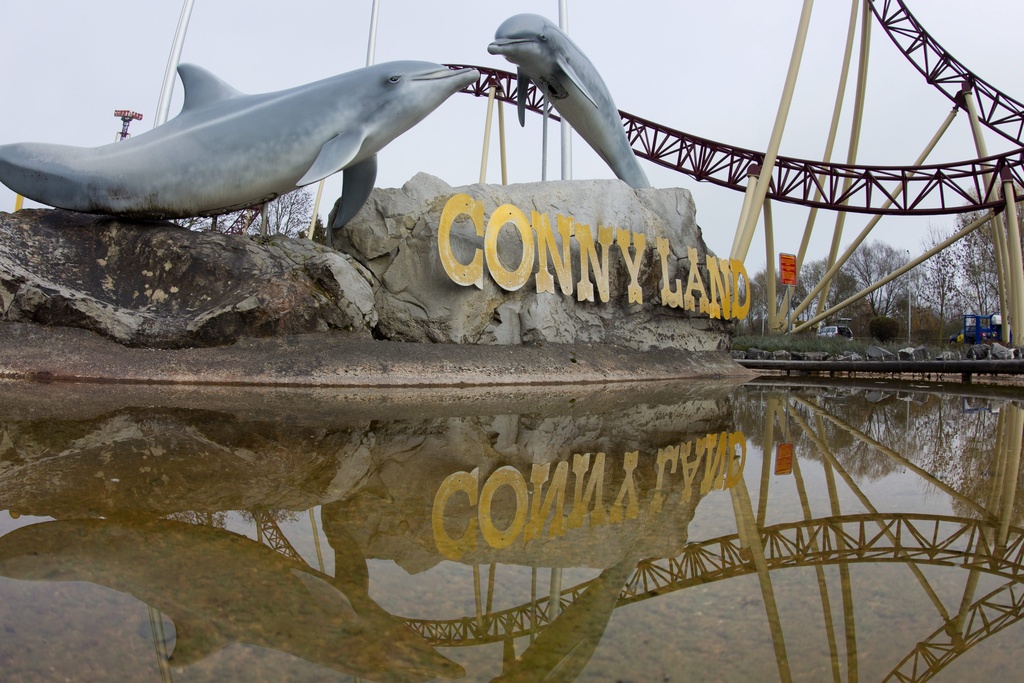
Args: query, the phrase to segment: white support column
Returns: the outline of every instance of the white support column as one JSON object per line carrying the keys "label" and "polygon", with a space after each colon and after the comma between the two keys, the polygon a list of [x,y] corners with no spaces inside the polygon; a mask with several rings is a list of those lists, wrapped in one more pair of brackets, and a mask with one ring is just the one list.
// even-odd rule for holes
{"label": "white support column", "polygon": [[[561,176],[562,180],[572,180],[572,128],[563,116],[561,122]],[[568,35],[569,31],[568,24],[568,15],[567,0],[559,0],[559,28]]]}
{"label": "white support column", "polygon": [[168,115],[175,79],[178,64],[179,64],[188,25],[195,0],[185,0],[182,9],[165,72],[157,107],[157,113],[154,119],[154,128],[166,122]]}

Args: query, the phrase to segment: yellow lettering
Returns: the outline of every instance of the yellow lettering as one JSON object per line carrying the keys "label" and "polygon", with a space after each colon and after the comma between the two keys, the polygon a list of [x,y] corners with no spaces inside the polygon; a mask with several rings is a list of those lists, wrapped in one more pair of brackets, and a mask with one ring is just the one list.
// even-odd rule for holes
{"label": "yellow lettering", "polygon": [[604,471],[605,453],[596,453],[594,467],[584,493],[584,480],[590,464],[590,454],[581,455],[576,453],[573,458],[573,472],[575,479],[575,487],[572,511],[569,516],[568,525],[570,529],[579,528],[583,525],[591,499],[595,500],[591,518],[591,526],[603,526],[607,521],[607,514],[603,504]]}
{"label": "yellow lettering", "polygon": [[[724,291],[722,279],[717,258],[709,254],[707,257],[707,266],[709,274],[709,279],[710,291],[708,309],[709,317],[713,319],[718,319],[723,318],[723,312],[728,319],[727,307],[728,297],[728,292]],[[722,305],[718,304],[721,300]]]}
{"label": "yellow lettering", "polygon": [[[616,235],[616,242],[620,250],[630,277],[630,283],[628,287],[628,303],[643,304],[643,292],[638,280],[639,276],[639,270],[646,248],[646,236],[641,233],[636,233],[623,229],[618,229]],[[635,248],[635,256],[631,258],[630,253],[630,247],[631,235]]]}
{"label": "yellow lettering", "polygon": [[[508,291],[517,291],[527,282],[534,265],[535,245],[532,229],[524,213],[512,204],[504,204],[496,209],[487,224],[485,239],[485,250],[489,272],[498,285]],[[502,226],[511,223],[519,230],[522,247],[522,254],[520,263],[515,270],[510,271],[503,265],[498,254],[498,239]]]}
{"label": "yellow lettering", "polygon": [[[486,481],[480,494],[478,513],[481,533],[489,545],[497,550],[510,546],[523,530],[526,522],[529,502],[526,482],[521,473],[512,466],[503,466],[495,471]],[[492,519],[491,508],[495,494],[503,486],[509,486],[515,495],[515,513],[512,521],[506,529],[500,530],[495,527]]]}
{"label": "yellow lettering", "polygon": [[463,492],[467,495],[471,507],[476,505],[479,485],[479,467],[470,472],[458,472],[446,478],[442,483],[435,496],[432,512],[432,526],[435,543],[438,550],[444,557],[453,560],[458,560],[466,553],[476,548],[477,520],[471,518],[464,534],[458,539],[452,538],[447,532],[444,522],[445,511],[449,498],[456,493]]}
{"label": "yellow lettering", "polygon": [[580,247],[580,280],[577,287],[577,300],[594,302],[594,287],[589,278],[589,270],[593,270],[601,302],[607,302],[609,298],[609,270],[608,265],[610,248],[614,240],[614,232],[612,228],[599,226],[598,231],[598,243],[601,247],[601,258],[598,257],[592,234],[588,225],[577,224],[575,235]]}
{"label": "yellow lettering", "polygon": [[[746,319],[749,313],[751,302],[750,280],[744,265],[741,260],[731,259],[730,264],[733,277],[733,293],[734,299],[732,312],[734,317],[738,320]],[[744,282],[745,298],[745,302],[741,305],[739,301],[739,294],[740,290],[739,279],[742,274]]]}
{"label": "yellow lettering", "polygon": [[561,247],[557,244],[547,215],[533,212],[533,226],[537,235],[538,257],[539,267],[536,277],[537,292],[547,292],[554,293],[554,281],[548,269],[548,254],[558,254],[559,258],[552,258],[562,295],[571,296],[573,292],[573,283],[571,259],[571,246],[570,239],[573,235],[573,220],[557,214],[557,224],[561,243]]}
{"label": "yellow lettering", "polygon": [[555,509],[554,516],[551,522],[549,537],[562,536],[565,532],[564,497],[567,479],[568,465],[567,461],[561,461],[556,467],[555,474],[548,491],[547,497],[543,497],[543,486],[547,481],[551,463],[534,464],[531,473],[531,482],[533,486],[533,492],[530,519],[526,527],[524,535],[524,541],[529,541],[539,536],[553,505]]}
{"label": "yellow lettering", "polygon": [[659,513],[662,509],[664,497],[662,492],[665,468],[666,464],[670,464],[670,472],[674,474],[677,468],[680,450],[679,446],[673,446],[659,449],[657,459],[657,474],[655,492],[652,501],[651,506],[653,513]]}
{"label": "yellow lettering", "polygon": [[[625,453],[623,467],[625,471],[625,476],[609,516],[610,522],[614,524],[622,521],[624,511],[626,519],[635,519],[639,513],[639,506],[634,475],[638,460],[639,451]],[[628,496],[629,502],[624,506],[624,499]]]}
{"label": "yellow lettering", "polygon": [[697,250],[693,247],[688,247],[687,251],[690,267],[687,287],[684,297],[684,304],[685,310],[694,311],[696,302],[693,292],[695,291],[700,294],[699,304],[701,313],[708,313],[708,296],[701,279],[697,256]]}
{"label": "yellow lettering", "polygon": [[659,237],[655,240],[661,263],[662,273],[661,301],[663,306],[667,306],[671,308],[678,308],[683,306],[682,284],[679,279],[675,279],[675,291],[673,292],[671,287],[669,270],[668,265],[668,257],[670,254],[670,246],[667,238]]}
{"label": "yellow lettering", "polygon": [[[725,488],[730,489],[736,485],[739,481],[744,469],[747,449],[747,442],[745,436],[742,432],[737,431],[729,435],[728,440],[728,446],[730,454],[730,466],[726,474],[725,483]],[[738,462],[738,466],[734,467],[733,464],[736,460],[735,455],[737,446],[740,449]]]}
{"label": "yellow lettering", "polygon": [[450,237],[451,229],[456,218],[462,215],[468,215],[472,219],[478,236],[484,237],[484,204],[465,194],[456,194],[448,200],[441,214],[438,232],[438,242],[439,256],[443,266],[450,279],[460,285],[467,286],[474,285],[482,290],[483,284],[484,260],[483,252],[477,248],[470,264],[463,264],[457,260],[451,248]]}
{"label": "yellow lettering", "polygon": [[[682,503],[686,503],[691,499],[694,486],[695,477],[704,453],[704,443],[702,439],[696,441],[696,446],[689,442],[681,444],[680,459],[682,466],[682,472],[684,481],[684,485],[680,499]],[[694,457],[691,460],[691,453]]]}

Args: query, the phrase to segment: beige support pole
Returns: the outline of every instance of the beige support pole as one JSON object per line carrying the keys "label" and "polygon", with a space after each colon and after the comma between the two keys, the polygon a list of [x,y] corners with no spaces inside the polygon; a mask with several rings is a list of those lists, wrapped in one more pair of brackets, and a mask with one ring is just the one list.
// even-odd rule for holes
{"label": "beige support pole", "polygon": [[505,129],[504,105],[503,101],[498,101],[498,108],[499,136],[500,163],[501,167],[501,185],[508,185],[506,144]]}
{"label": "beige support pole", "polygon": [[796,37],[787,75],[775,122],[752,202],[751,209],[744,222],[739,228],[738,242],[734,257],[740,260],[744,260],[748,251],[762,206],[766,197],[780,146],[795,88],[807,36],[813,0],[804,0]]}
{"label": "beige support pole", "polygon": [[[310,241],[314,239],[316,221],[317,221],[319,207],[321,200],[324,187],[324,181],[321,181],[318,185],[318,189],[316,195],[309,228],[307,233],[307,237]],[[327,225],[324,230],[330,229]]]}
{"label": "beige support pole", "polygon": [[[851,6],[847,39],[831,124],[822,159],[825,164],[831,161],[841,116],[848,80],[859,12],[857,11],[861,0],[853,0]],[[800,246],[797,254],[796,265],[798,273],[802,267],[813,229],[818,209],[813,207],[809,212]],[[815,201],[819,200],[821,196],[820,190],[815,191]],[[825,176],[819,176],[819,183],[823,182]]]}
{"label": "beige support pole", "polygon": [[994,213],[990,211],[983,216],[932,248],[879,281],[823,312],[818,314],[809,320],[794,328],[792,332],[799,332],[819,322],[835,312],[839,311],[882,286],[911,270],[921,263],[978,228],[993,217]]}
{"label": "beige support pole", "polygon": [[488,101],[482,155],[481,168],[479,178],[479,182],[482,184],[486,182],[486,175],[493,114],[496,91],[496,87],[492,84],[488,90]]}
{"label": "beige support pole", "polygon": [[14,208],[14,212],[18,212],[18,211],[22,210],[24,197],[21,195],[16,193]]}
{"label": "beige support pole", "polygon": [[[996,216],[993,222],[993,230],[992,234],[995,247],[1000,313],[1004,321],[1008,319],[1007,300],[1008,291],[1006,276],[1009,269],[1009,263],[1003,223],[1001,217]],[[973,92],[968,86],[961,91],[970,118],[971,128],[979,158],[988,158],[988,152],[973,96]],[[985,187],[993,187],[990,174],[983,174]],[[1008,325],[1004,325],[1002,342],[1006,342]],[[979,199],[988,200],[989,196]],[[986,311],[978,311],[980,315]]]}
{"label": "beige support pole", "polygon": [[[870,29],[872,22],[869,0],[864,0],[862,7],[861,35],[856,92],[850,139],[847,155],[847,164],[853,165],[856,161],[861,133],[866,92],[870,47]],[[835,263],[842,237],[846,215],[845,211],[837,214],[827,265],[830,270]],[[825,279],[821,295],[818,299],[817,311],[819,315],[824,308],[831,282],[831,277]],[[852,178],[846,178],[843,187],[843,195],[847,193],[852,184]]]}
{"label": "beige support pole", "polygon": [[[774,243],[773,224],[771,218],[770,201],[766,200],[764,208],[765,212],[765,232],[766,266],[765,272],[768,319],[768,327],[770,332],[775,332],[779,326],[778,318],[782,315],[777,312],[776,304],[777,300],[776,281],[776,259]],[[789,288],[787,288],[785,296],[789,297]]]}
{"label": "beige support pole", "polygon": [[746,219],[750,212],[757,186],[757,178],[760,173],[761,167],[756,164],[752,164],[747,171],[747,186],[745,191],[744,198],[739,221],[730,253],[730,258],[737,258],[737,254],[741,238],[743,225],[746,223]]}
{"label": "beige support pole", "polygon": [[1020,345],[1021,334],[1024,329],[1024,257],[1022,257],[1022,249],[1014,186],[1013,180],[1007,169],[1003,171],[1003,191],[1005,202],[1005,221],[1008,239],[1009,263],[1009,269],[1012,297],[1012,314],[1009,325],[1003,324],[1003,339],[1008,340],[1008,328],[1012,328],[1016,333],[1016,344]]}
{"label": "beige support pole", "polygon": [[[882,215],[875,215],[844,252],[826,272],[819,284],[814,287],[800,304],[793,310],[793,315],[797,316],[807,308],[816,296],[845,264],[882,218]],[[914,167],[922,165],[949,128],[957,113],[958,109],[954,107],[914,163]],[[883,210],[888,209],[903,192],[903,187],[899,186],[893,193],[894,199],[887,200],[882,206]]]}

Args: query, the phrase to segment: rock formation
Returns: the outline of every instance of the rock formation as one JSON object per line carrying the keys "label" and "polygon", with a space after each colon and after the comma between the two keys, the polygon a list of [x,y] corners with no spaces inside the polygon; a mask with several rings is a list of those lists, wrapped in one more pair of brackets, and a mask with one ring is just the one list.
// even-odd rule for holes
{"label": "rock formation", "polygon": [[[661,348],[701,352],[727,349],[730,330],[728,304],[739,280],[738,265],[712,258],[703,242],[690,192],[680,189],[632,189],[620,181],[573,181],[455,188],[422,173],[398,189],[375,189],[366,205],[338,236],[338,252],[302,239],[248,237],[191,232],[169,223],[131,221],[43,209],[0,215],[0,312],[3,320],[87,328],[130,346],[177,348],[230,344],[241,338],[347,329],[386,340],[484,345],[604,343],[641,350]],[[466,287],[451,278],[451,263],[485,262],[479,281]],[[512,207],[522,218],[518,225],[499,211],[485,239],[483,221],[501,207]],[[518,262],[519,284],[513,288],[491,277]],[[445,209],[459,197],[474,206],[479,216]],[[700,308],[701,295],[722,303],[720,317]],[[555,268],[546,292],[537,275]],[[539,233],[547,224],[550,241],[544,246]],[[720,275],[717,300],[712,280]],[[441,244],[450,244],[447,263]],[[553,260],[561,258],[561,274]]]}

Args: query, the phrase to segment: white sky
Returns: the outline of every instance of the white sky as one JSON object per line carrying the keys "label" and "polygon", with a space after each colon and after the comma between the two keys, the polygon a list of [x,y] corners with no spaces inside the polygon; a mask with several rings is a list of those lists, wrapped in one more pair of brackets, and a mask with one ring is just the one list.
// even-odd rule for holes
{"label": "white sky", "polygon": [[[620,109],[701,137],[761,151],[767,148],[802,6],[800,0],[753,1],[569,0],[569,32],[602,74]],[[178,0],[132,3],[121,0],[5,2],[0,57],[0,144],[31,140],[93,147],[112,141],[121,124],[112,111],[123,107],[143,113],[146,119],[131,126],[135,135],[151,128],[168,55],[182,5]],[[202,65],[245,93],[279,90],[364,66],[372,1],[295,0],[291,2],[196,0],[181,61]],[[558,0],[522,0],[501,3],[476,0],[381,0],[376,61],[408,59],[489,66],[513,71],[515,66],[485,50],[499,24],[514,13],[536,12],[557,21]],[[873,23],[867,108],[859,163],[902,164],[913,162],[952,106],[928,85]],[[1010,96],[1024,101],[1021,37],[1024,7],[1020,0],[909,0],[908,6],[934,38],[970,69]],[[486,101],[457,93],[423,122],[380,152],[377,187],[398,187],[421,170],[457,186],[478,181]],[[838,0],[817,1],[796,96],[781,150],[783,155],[820,159],[831,115],[851,4]],[[716,254],[729,253],[743,195],[640,161],[655,187],[684,187],[693,192],[706,242]],[[540,180],[541,118],[531,114],[520,130],[513,109],[506,108],[510,183]],[[928,225],[953,226],[951,216],[920,219],[885,219],[873,235],[916,254]],[[931,158],[935,163],[975,158],[966,115],[961,115]],[[775,205],[776,250],[796,252],[807,211]],[[573,141],[575,179],[615,177],[578,136]],[[834,217],[822,212],[808,258],[826,255]],[[751,274],[765,265],[760,229],[746,262]],[[340,192],[340,175],[329,180],[320,212],[324,216]],[[488,175],[489,182],[500,182],[495,124]],[[548,178],[559,177],[557,131],[553,127]],[[991,131],[985,135],[991,154],[1006,150],[1010,145]],[[842,127],[834,160],[845,160],[849,126]],[[844,245],[867,219],[851,216],[846,223]],[[0,211],[13,209],[14,194],[0,185]],[[177,84],[170,116],[180,109],[181,88]]]}

